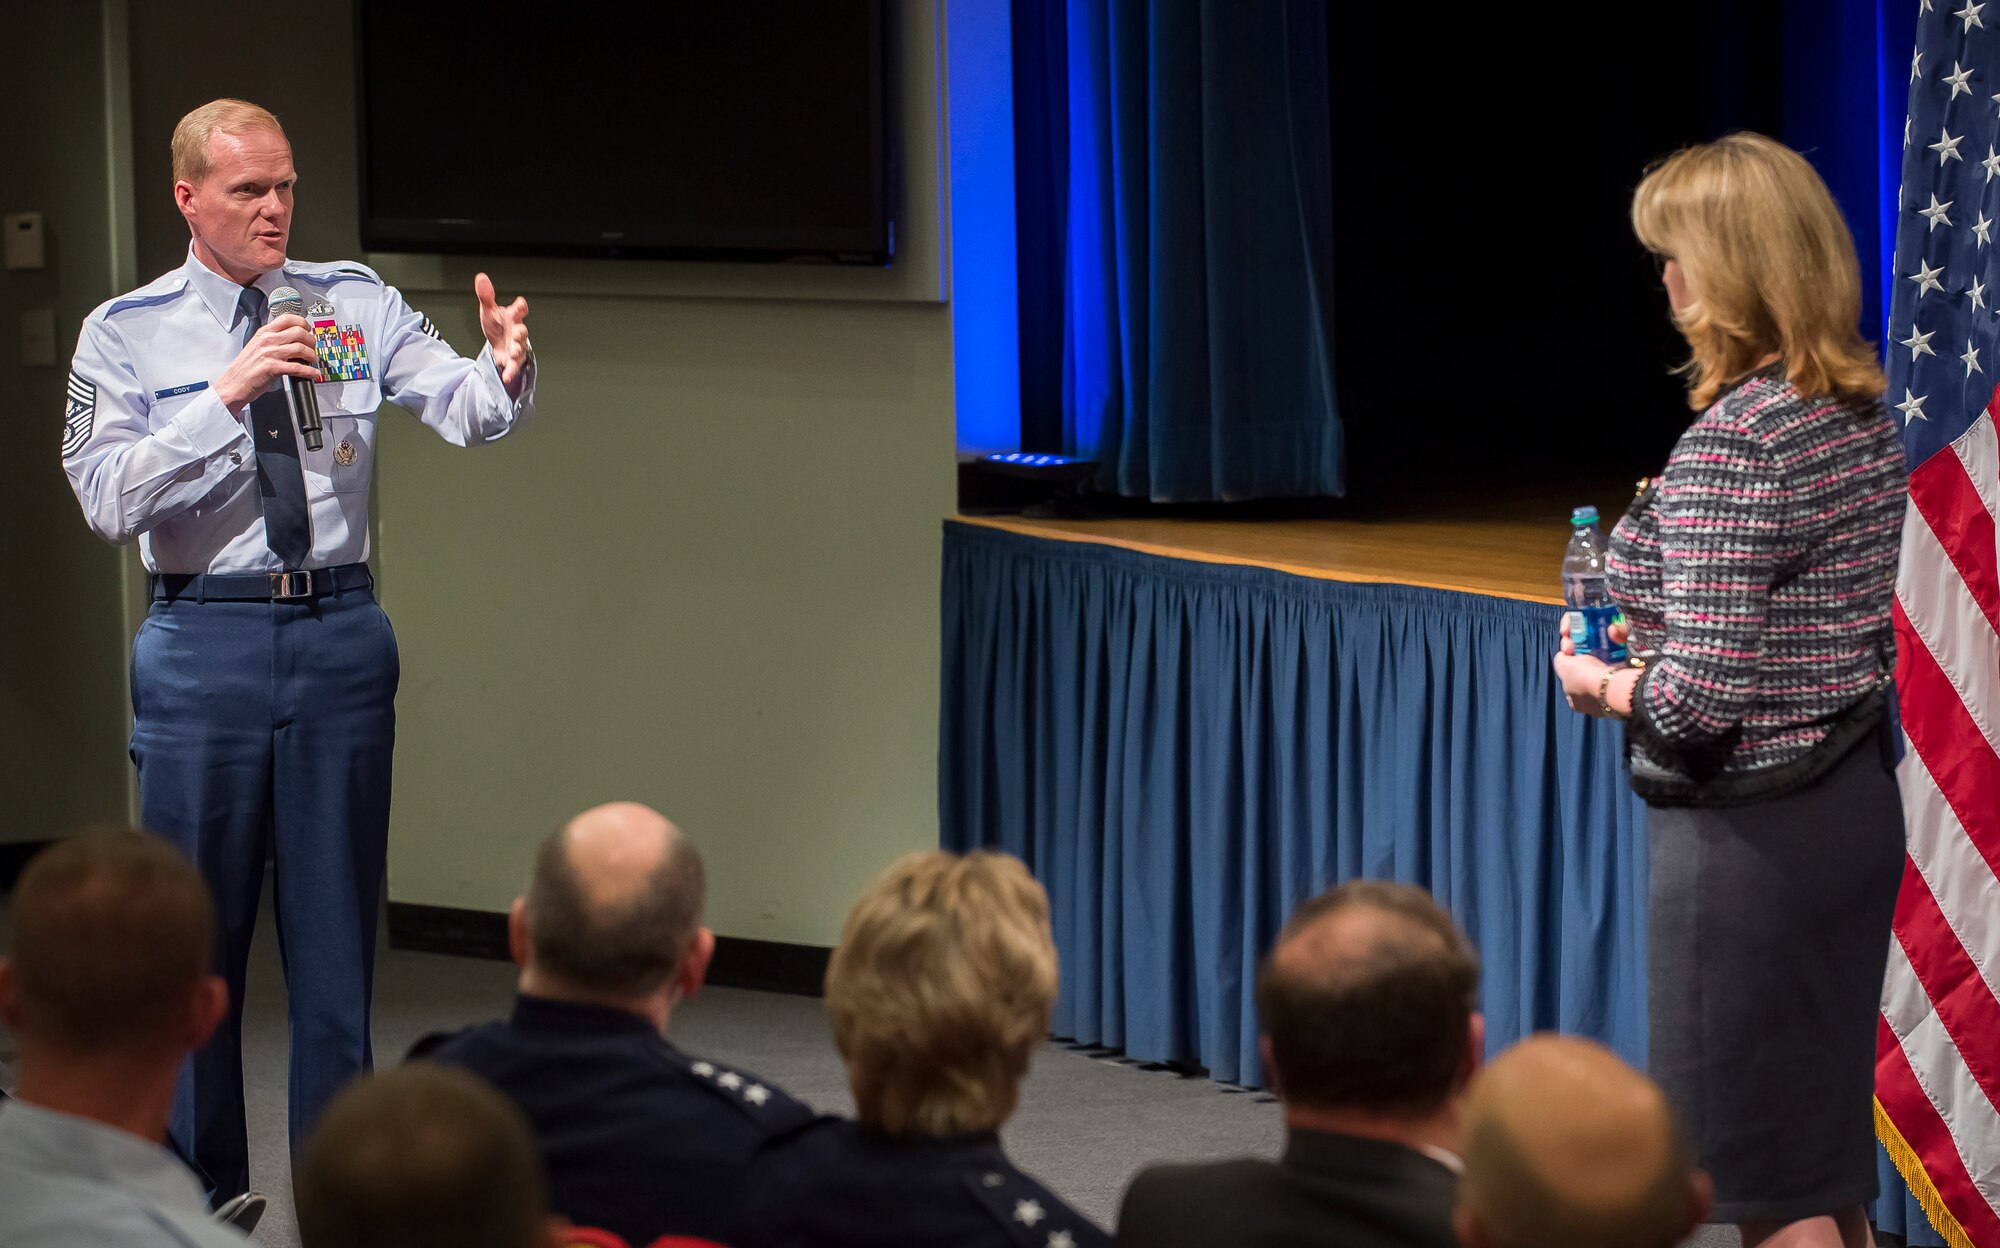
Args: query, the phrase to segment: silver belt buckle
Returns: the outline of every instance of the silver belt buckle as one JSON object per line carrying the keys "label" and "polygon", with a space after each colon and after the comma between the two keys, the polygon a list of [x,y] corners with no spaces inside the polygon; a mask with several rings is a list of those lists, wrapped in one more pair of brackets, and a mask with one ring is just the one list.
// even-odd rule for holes
{"label": "silver belt buckle", "polygon": [[290,600],[310,597],[313,593],[312,574],[311,570],[269,572],[271,595],[272,600]]}

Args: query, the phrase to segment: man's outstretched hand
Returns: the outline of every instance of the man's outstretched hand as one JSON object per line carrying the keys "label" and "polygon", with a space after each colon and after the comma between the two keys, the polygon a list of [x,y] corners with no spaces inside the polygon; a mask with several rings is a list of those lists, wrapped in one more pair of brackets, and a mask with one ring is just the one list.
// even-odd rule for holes
{"label": "man's outstretched hand", "polygon": [[526,323],[528,304],[524,297],[518,297],[505,307],[497,305],[494,286],[483,271],[475,276],[474,289],[479,305],[479,315],[482,332],[490,347],[503,383],[511,395],[516,392],[518,379],[529,357],[529,341]]}

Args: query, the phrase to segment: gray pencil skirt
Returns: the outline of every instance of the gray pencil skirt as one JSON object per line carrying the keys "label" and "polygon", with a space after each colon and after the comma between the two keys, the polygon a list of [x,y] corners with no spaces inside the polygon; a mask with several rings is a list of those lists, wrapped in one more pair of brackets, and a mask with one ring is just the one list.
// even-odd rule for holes
{"label": "gray pencil skirt", "polygon": [[1814,786],[1794,794],[1733,808],[1649,807],[1649,1069],[1674,1105],[1716,1187],[1713,1222],[1788,1221],[1864,1203],[1878,1193],[1872,1106],[1876,1022],[1905,850],[1901,808],[1886,729],[1861,741]]}

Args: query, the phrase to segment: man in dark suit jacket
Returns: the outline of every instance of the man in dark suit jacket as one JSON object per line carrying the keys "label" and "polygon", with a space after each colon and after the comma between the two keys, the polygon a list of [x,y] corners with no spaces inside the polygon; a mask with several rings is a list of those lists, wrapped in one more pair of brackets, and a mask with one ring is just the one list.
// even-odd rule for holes
{"label": "man in dark suit jacket", "polygon": [[1474,1010],[1479,976],[1476,956],[1446,913],[1420,888],[1355,880],[1308,902],[1293,915],[1259,972],[1256,988],[1265,1074],[1285,1106],[1287,1141],[1282,1159],[1159,1166],[1140,1174],[1124,1197],[1118,1243],[1143,1248],[1228,1244],[1238,1248],[1338,1245],[1344,1248],[1456,1248],[1452,1216],[1458,1190],[1461,1107],[1483,1046],[1483,1018]]}

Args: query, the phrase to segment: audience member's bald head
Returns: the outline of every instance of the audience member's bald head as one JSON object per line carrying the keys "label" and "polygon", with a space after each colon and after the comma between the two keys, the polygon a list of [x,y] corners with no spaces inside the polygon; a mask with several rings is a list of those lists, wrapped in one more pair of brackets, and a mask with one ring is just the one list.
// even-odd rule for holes
{"label": "audience member's bald head", "polygon": [[1256,990],[1259,1013],[1280,1095],[1289,1106],[1410,1116],[1433,1113],[1461,1088],[1470,1069],[1479,970],[1476,955],[1447,915],[1421,888],[1378,881],[1350,881],[1302,905],[1290,919],[1260,970]]}
{"label": "audience member's bald head", "polygon": [[1602,1046],[1580,1038],[1545,1035],[1528,1038],[1492,1062],[1474,1082],[1468,1100],[1459,1229],[1467,1248],[1667,1248],[1683,1239],[1707,1212],[1708,1184],[1692,1167],[1687,1145],[1659,1088]]}
{"label": "audience member's bald head", "polygon": [[549,1241],[545,1183],[538,1149],[521,1111],[472,1074],[431,1063],[414,1062],[384,1075],[356,1080],[330,1104],[303,1152],[296,1177],[296,1205],[301,1241],[308,1248],[529,1248]]}
{"label": "audience member's bald head", "polygon": [[95,829],[61,841],[37,855],[21,875],[13,899],[11,948],[6,971],[9,1022],[27,1039],[84,1056],[115,1050],[169,1051],[187,1046],[190,1023],[205,1027],[195,1016],[215,958],[211,897],[200,875],[178,850],[156,837],[127,829]]}
{"label": "audience member's bald head", "polygon": [[638,803],[618,802],[584,811],[542,843],[523,907],[532,961],[537,970],[577,990],[640,997],[658,990],[672,976],[700,932],[705,886],[703,864],[694,846],[663,815]]}

